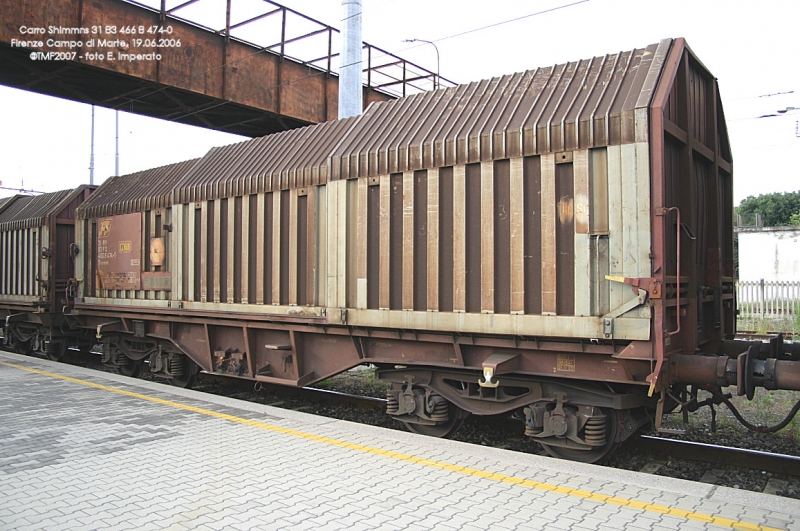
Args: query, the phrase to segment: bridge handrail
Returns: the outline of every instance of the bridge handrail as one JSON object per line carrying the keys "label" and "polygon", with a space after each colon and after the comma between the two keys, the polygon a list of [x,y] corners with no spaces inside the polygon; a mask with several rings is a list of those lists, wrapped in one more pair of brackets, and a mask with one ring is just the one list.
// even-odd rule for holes
{"label": "bridge handrail", "polygon": [[[307,66],[327,75],[338,75],[338,65],[335,64],[340,54],[334,53],[333,38],[341,34],[339,30],[271,0],[261,0],[273,9],[245,20],[231,24],[231,6],[235,0],[226,0],[226,15],[225,26],[218,30],[186,17],[179,16],[174,13],[202,0],[189,0],[170,9],[166,9],[166,0],[150,0],[150,4],[135,0],[120,0],[124,2],[159,14],[162,23],[169,19],[181,22],[232,40]],[[454,82],[386,50],[365,42],[362,49],[366,51],[366,66],[363,70],[363,81],[365,85],[375,90],[397,97],[401,97],[441,87],[456,86]],[[279,39],[267,45],[256,43],[230,33],[258,21],[265,20],[279,14],[281,18],[281,34]],[[306,58],[292,56],[286,53],[287,45],[301,43],[322,34],[327,34],[327,49],[317,54],[311,54]],[[300,18],[317,26],[314,30],[287,38],[286,31],[290,16]]]}

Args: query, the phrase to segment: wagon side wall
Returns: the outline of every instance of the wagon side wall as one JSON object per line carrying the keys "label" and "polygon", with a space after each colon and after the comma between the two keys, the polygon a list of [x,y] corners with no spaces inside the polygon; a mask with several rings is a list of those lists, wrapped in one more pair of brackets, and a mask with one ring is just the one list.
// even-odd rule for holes
{"label": "wagon side wall", "polygon": [[49,227],[40,225],[31,227],[13,229],[0,232],[0,255],[2,259],[0,266],[0,301],[11,303],[34,303],[44,294],[39,280],[48,281],[50,272],[47,266],[48,262],[43,258],[42,247],[49,247]]}
{"label": "wagon side wall", "polygon": [[[635,296],[630,286],[607,280],[605,276],[650,277],[650,205],[648,143],[641,143],[490,161],[352,179],[343,184],[348,202],[346,259],[347,269],[343,298],[334,302],[347,307],[348,324],[394,328],[569,337],[603,338],[602,316],[629,304]],[[649,339],[649,309],[645,304],[624,313],[615,323],[614,337],[625,339]]]}

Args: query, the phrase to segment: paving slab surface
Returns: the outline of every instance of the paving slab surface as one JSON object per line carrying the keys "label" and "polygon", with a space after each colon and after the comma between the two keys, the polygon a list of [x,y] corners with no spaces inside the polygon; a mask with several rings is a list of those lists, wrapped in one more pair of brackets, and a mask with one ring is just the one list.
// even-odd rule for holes
{"label": "paving slab surface", "polygon": [[774,496],[476,446],[299,413],[3,352],[0,356],[0,530],[152,529],[263,530],[400,530],[622,530],[800,530],[800,502]]}

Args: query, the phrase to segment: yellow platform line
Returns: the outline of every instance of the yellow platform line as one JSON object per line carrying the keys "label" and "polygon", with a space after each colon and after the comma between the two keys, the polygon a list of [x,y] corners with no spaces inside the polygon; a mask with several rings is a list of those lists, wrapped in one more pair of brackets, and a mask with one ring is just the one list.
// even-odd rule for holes
{"label": "yellow platform line", "polygon": [[116,388],[58,374],[0,361],[1,365],[106,391],[204,415],[273,432],[279,433],[344,448],[462,474],[549,492],[620,506],[713,524],[722,527],[748,531],[782,531],[774,528],[672,507],[603,494],[486,471],[423,458],[304,432],[184,404]]}

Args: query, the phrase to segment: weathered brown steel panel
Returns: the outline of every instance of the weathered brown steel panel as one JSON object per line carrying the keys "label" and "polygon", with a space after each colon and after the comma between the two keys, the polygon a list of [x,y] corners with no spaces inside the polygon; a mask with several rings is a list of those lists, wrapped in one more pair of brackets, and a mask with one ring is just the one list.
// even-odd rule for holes
{"label": "weathered brown steel panel", "polygon": [[232,41],[227,44],[227,54],[225,72],[224,98],[240,101],[246,105],[275,112],[277,112],[278,89],[272,88],[278,86],[278,63],[276,55],[263,53],[254,54],[252,48]]}
{"label": "weathered brown steel panel", "polygon": [[279,273],[280,266],[278,246],[280,242],[279,235],[276,235],[276,216],[280,214],[279,192],[274,192],[267,194],[263,194],[264,200],[264,233],[263,262],[264,266],[263,275],[263,296],[264,304],[274,304],[275,290],[277,283],[274,276]]}
{"label": "weathered brown steel panel", "polygon": [[[512,268],[512,255],[511,244],[512,230],[511,171],[510,160],[501,160],[494,163],[494,247],[492,251],[495,259],[494,270],[494,312],[499,313],[510,313],[512,309],[511,277],[522,274],[522,255],[518,256],[518,273]],[[515,230],[521,230],[521,209],[518,209],[515,220],[519,223]],[[522,252],[521,237],[514,240],[518,246],[518,250]],[[522,190],[520,185],[520,198]]]}
{"label": "weathered brown steel panel", "polygon": [[[289,215],[286,230],[288,237],[287,289],[288,294],[287,305],[298,305],[298,268],[300,248],[298,238],[300,231],[300,221],[298,188],[293,188],[287,191],[288,197]],[[307,220],[303,220],[304,229]]]}
{"label": "weathered brown steel panel", "polygon": [[481,187],[481,164],[466,164],[465,169],[465,199],[464,203],[465,231],[465,252],[464,256],[465,276],[465,312],[480,313],[481,309],[482,234],[481,213],[482,192]]}
{"label": "weathered brown steel panel", "polygon": [[317,246],[322,244],[316,238],[318,220],[317,207],[317,186],[310,186],[307,190],[305,205],[307,212],[307,227],[305,233],[305,248],[307,249],[305,267],[299,267],[299,275],[305,274],[306,278],[305,282],[306,286],[302,294],[305,298],[305,304],[310,305],[318,304],[316,292],[317,255],[318,257]]}
{"label": "weathered brown steel panel", "polygon": [[557,200],[556,211],[557,218],[556,227],[556,258],[555,262],[556,270],[556,315],[574,315],[575,311],[574,303],[575,293],[574,275],[575,259],[575,233],[573,163],[556,164],[555,169],[556,176],[555,191]]}
{"label": "weathered brown steel panel", "polygon": [[213,252],[209,252],[206,258],[211,261],[210,265],[213,271],[213,302],[223,302],[224,282],[226,280],[227,258],[224,253],[226,244],[226,239],[221,236],[227,233],[227,199],[220,199],[213,202],[213,208],[212,212],[213,222],[213,227],[211,227],[213,243]]}
{"label": "weathered brown steel panel", "polygon": [[403,228],[403,198],[404,194],[403,173],[390,175],[389,236],[389,247],[388,251],[389,265],[389,308],[396,310],[402,309],[403,301],[403,277],[404,255]]}
{"label": "weathered brown steel panel", "polygon": [[381,306],[379,298],[381,287],[380,273],[382,248],[381,243],[381,191],[380,180],[376,178],[369,178],[370,184],[367,189],[367,203],[366,244],[365,249],[366,255],[367,301],[367,307],[371,309],[377,309]]}
{"label": "weathered brown steel panel", "polygon": [[296,264],[294,269],[296,278],[296,303],[300,305],[305,305],[309,304],[308,290],[309,285],[308,281],[309,259],[309,199],[308,195],[297,196],[296,215],[297,222],[296,225]]}
{"label": "weathered brown steel panel", "polygon": [[188,232],[191,239],[189,243],[189,253],[187,259],[190,260],[188,267],[187,281],[191,295],[188,299],[190,301],[200,301],[202,280],[201,279],[201,259],[203,250],[201,241],[202,235],[202,212],[197,204],[189,204],[187,215],[187,223],[192,224]]}
{"label": "weathered brown steel panel", "polygon": [[445,312],[454,311],[455,297],[454,293],[455,285],[455,271],[458,266],[454,259],[455,253],[455,244],[457,236],[454,230],[455,225],[454,210],[454,190],[455,172],[453,167],[439,169],[439,203],[440,207],[439,228],[439,267],[438,271],[439,279],[439,311]]}
{"label": "weathered brown steel panel", "polygon": [[[98,284],[105,290],[136,290],[140,289],[142,230],[142,215],[137,213],[99,219],[99,231],[97,237],[97,267]],[[18,240],[14,242],[14,247],[18,249]],[[19,234],[15,231],[13,235],[16,240]]]}
{"label": "weathered brown steel panel", "polygon": [[542,248],[541,244],[542,238],[542,199],[541,195],[542,183],[541,157],[523,157],[523,181],[524,185],[523,194],[523,221],[525,229],[523,234],[524,244],[524,310],[526,314],[542,314]]}
{"label": "weathered brown steel panel", "polygon": [[265,281],[267,277],[266,266],[272,262],[267,260],[266,240],[270,233],[266,226],[267,221],[266,214],[266,194],[261,193],[253,196],[256,202],[254,217],[256,223],[255,230],[255,239],[256,245],[254,258],[256,263],[255,276],[255,304],[264,304],[267,299],[265,297]]}
{"label": "weathered brown steel panel", "polygon": [[250,204],[251,196],[246,195],[238,198],[237,197],[235,223],[237,228],[238,236],[235,243],[234,256],[235,254],[235,269],[238,273],[235,278],[235,302],[244,303],[249,302],[250,253],[251,255],[250,242]]}
{"label": "weathered brown steel panel", "polygon": [[241,216],[241,197],[233,197],[228,199],[226,206],[227,226],[226,240],[223,252],[224,260],[226,261],[225,276],[225,293],[221,300],[231,303],[235,302],[240,293],[240,283],[237,290],[236,280],[241,281],[241,231],[236,222],[236,209],[238,203],[239,209],[239,216]]}

